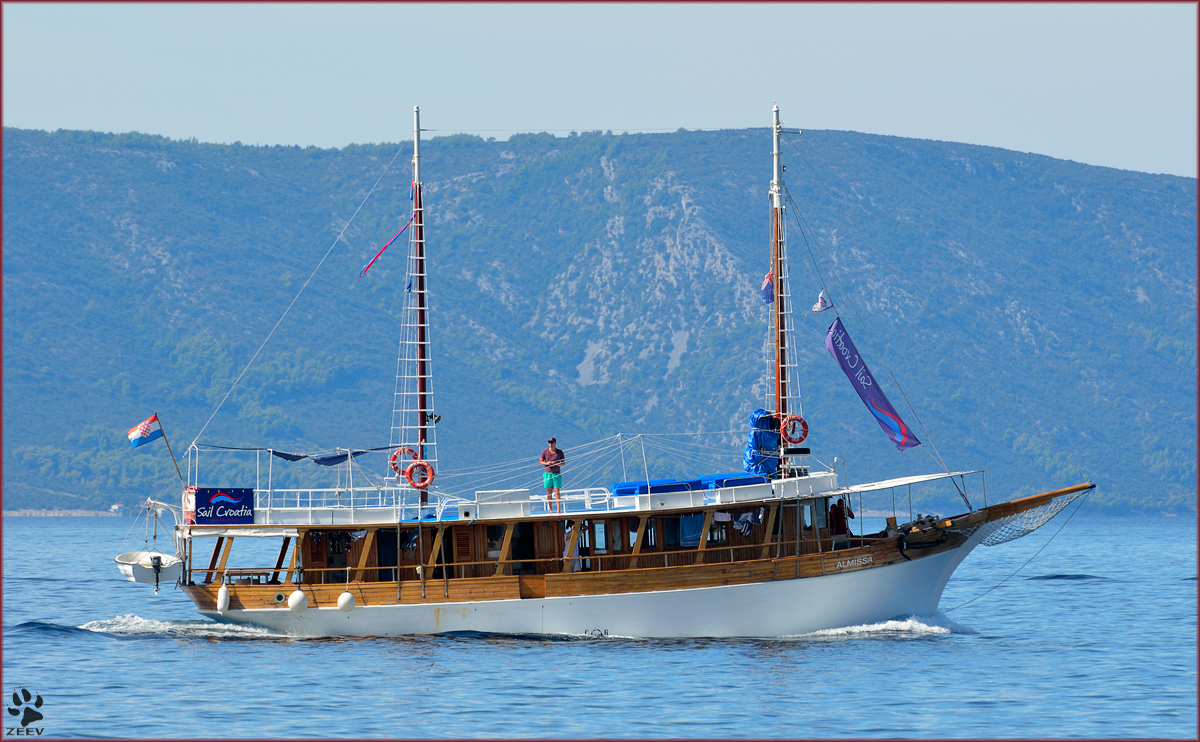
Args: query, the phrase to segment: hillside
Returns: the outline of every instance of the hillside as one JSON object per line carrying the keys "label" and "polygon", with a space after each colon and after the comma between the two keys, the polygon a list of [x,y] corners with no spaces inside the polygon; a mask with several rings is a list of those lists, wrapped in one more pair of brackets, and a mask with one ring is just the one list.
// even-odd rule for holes
{"label": "hillside", "polygon": [[[844,320],[898,409],[909,415],[885,360],[940,453],[955,468],[986,468],[989,499],[1006,499],[1079,480],[1066,458],[1099,483],[1094,505],[1145,512],[1194,510],[1196,486],[1196,180],[1100,168],[979,146],[828,131],[806,131],[785,149],[786,179]],[[768,266],[768,131],[680,132],[667,135],[520,135],[503,142],[460,135],[429,140],[422,148],[427,197],[439,446],[444,469],[536,456],[548,432],[568,446],[613,434],[743,430],[748,412],[762,403],[767,311],[756,294]],[[398,144],[319,148],[223,146],[149,136],[3,130],[4,507],[99,507],[177,490],[174,469],[161,446],[130,451],[124,431],[153,412],[160,412],[177,454],[191,441],[397,150]],[[408,218],[409,148],[405,149],[201,440],[291,450],[387,444],[403,276],[402,251],[389,250],[360,282],[360,268]],[[845,458],[853,481],[938,468],[921,447],[900,455],[883,437],[822,345],[831,312],[798,321],[805,410],[818,459]],[[792,225],[792,285],[799,307],[812,303],[821,287],[798,227]],[[740,451],[740,435],[704,439]]]}

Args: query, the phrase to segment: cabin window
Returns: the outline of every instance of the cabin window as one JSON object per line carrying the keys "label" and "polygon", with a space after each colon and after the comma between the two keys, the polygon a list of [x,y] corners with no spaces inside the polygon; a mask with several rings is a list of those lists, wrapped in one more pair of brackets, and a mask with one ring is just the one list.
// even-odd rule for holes
{"label": "cabin window", "polygon": [[595,553],[599,554],[607,552],[607,545],[608,543],[606,523],[602,520],[594,523],[595,540],[596,546]]}
{"label": "cabin window", "polygon": [[350,548],[350,537],[348,532],[342,531],[331,531],[326,534],[325,542],[326,546],[326,564],[328,568],[342,570],[327,572],[325,582],[330,583],[344,582],[347,578],[345,570],[347,565]]}
{"label": "cabin window", "polygon": [[[536,558],[533,523],[521,522],[515,525],[511,548],[512,553],[510,558],[514,560],[531,560]],[[536,562],[531,562],[518,561],[513,564],[512,571],[513,575],[532,575],[537,573]]]}
{"label": "cabin window", "polygon": [[710,527],[707,539],[707,544],[723,544],[728,540],[726,523],[722,522],[714,522]]}
{"label": "cabin window", "polygon": [[625,519],[624,522],[628,530],[628,538],[629,544],[628,548],[632,549],[636,542],[638,525],[639,521],[632,519]]}
{"label": "cabin window", "polygon": [[803,528],[807,530],[812,530],[812,503],[803,504],[802,510],[803,516]]}
{"label": "cabin window", "polygon": [[486,534],[487,540],[487,558],[492,559],[497,559],[500,557],[505,531],[505,525],[488,525]]}
{"label": "cabin window", "polygon": [[[379,567],[396,567],[398,563],[397,558],[398,545],[397,530],[393,529],[381,529],[377,536],[377,561]],[[377,581],[392,581],[397,579],[395,569],[380,569],[377,574]]]}
{"label": "cabin window", "polygon": [[646,521],[646,532],[642,544],[643,550],[656,547],[658,543],[657,536],[656,521],[659,519],[651,518]]}
{"label": "cabin window", "polygon": [[822,507],[816,508],[816,526],[819,528],[827,528],[826,515],[828,508],[828,499],[820,500],[821,506]]}
{"label": "cabin window", "polygon": [[679,548],[680,544],[680,518],[676,516],[674,517],[666,517],[662,519],[663,525],[663,543],[666,548]]}

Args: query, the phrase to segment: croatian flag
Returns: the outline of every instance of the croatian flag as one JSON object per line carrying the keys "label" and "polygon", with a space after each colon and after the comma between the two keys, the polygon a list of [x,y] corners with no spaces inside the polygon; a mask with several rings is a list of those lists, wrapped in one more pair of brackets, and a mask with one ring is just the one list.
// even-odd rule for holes
{"label": "croatian flag", "polygon": [[[162,437],[163,433],[156,414],[143,421],[128,431],[128,437],[133,448],[135,448],[155,440]],[[151,425],[160,425],[157,429],[151,431]]]}
{"label": "croatian flag", "polygon": [[765,277],[760,291],[760,295],[764,304],[768,304],[773,303],[774,296],[773,279],[773,270],[768,272]]}

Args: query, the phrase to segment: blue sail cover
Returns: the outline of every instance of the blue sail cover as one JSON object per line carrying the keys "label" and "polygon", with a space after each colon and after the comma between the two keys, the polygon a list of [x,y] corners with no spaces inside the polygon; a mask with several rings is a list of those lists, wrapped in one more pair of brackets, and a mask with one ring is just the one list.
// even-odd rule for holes
{"label": "blue sail cover", "polygon": [[778,451],[779,447],[779,433],[771,429],[771,413],[758,407],[749,417],[749,423],[752,429],[748,435],[743,458],[744,471],[764,476],[773,475],[779,467]]}

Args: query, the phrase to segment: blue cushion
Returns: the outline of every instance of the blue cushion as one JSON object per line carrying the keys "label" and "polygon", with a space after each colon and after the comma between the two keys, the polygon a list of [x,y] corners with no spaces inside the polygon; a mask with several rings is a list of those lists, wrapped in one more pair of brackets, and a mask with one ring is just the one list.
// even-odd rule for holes
{"label": "blue cushion", "polygon": [[701,477],[700,480],[704,489],[712,489],[762,483],[767,481],[765,476],[747,474],[746,472],[729,472],[731,473],[708,475]]}

